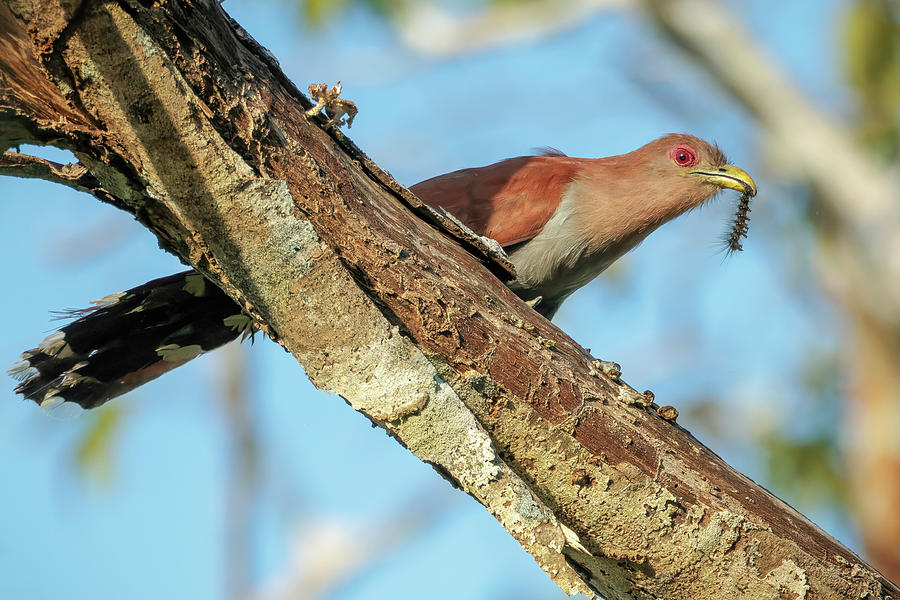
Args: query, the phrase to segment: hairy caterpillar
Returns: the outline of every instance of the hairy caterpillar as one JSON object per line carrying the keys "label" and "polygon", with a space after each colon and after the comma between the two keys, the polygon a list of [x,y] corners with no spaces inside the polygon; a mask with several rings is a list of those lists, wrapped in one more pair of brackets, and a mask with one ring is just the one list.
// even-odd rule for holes
{"label": "hairy caterpillar", "polygon": [[741,197],[738,204],[730,234],[726,238],[727,247],[726,252],[730,253],[742,250],[741,238],[746,238],[749,230],[750,212],[751,212],[750,201],[751,197],[749,193],[744,192]]}

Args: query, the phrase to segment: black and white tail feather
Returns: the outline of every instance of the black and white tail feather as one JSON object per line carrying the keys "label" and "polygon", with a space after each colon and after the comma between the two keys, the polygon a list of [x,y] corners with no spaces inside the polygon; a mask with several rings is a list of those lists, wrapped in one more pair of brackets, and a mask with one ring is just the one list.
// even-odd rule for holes
{"label": "black and white tail feather", "polygon": [[216,348],[240,336],[252,333],[252,321],[233,300],[195,271],[187,271],[152,281],[124,292],[109,295],[92,303],[92,307],[63,313],[75,320],[48,336],[35,348],[25,351],[18,362],[9,369],[9,374],[20,382],[15,391],[46,409],[53,409],[62,405],[94,408],[155,378],[203,353]]}

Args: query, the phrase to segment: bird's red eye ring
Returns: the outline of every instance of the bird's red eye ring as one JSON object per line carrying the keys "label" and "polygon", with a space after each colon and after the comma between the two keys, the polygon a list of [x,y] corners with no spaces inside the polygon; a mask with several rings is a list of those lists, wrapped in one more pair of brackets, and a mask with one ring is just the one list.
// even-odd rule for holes
{"label": "bird's red eye ring", "polygon": [[671,149],[669,153],[669,156],[676,165],[683,167],[690,167],[695,165],[699,162],[697,152],[689,146],[682,144],[680,144]]}

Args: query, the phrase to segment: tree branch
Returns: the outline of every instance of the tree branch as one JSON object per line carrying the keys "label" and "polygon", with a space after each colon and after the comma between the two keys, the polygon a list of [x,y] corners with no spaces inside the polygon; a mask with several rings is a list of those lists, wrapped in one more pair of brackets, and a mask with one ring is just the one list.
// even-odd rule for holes
{"label": "tree branch", "polygon": [[656,415],[647,397],[601,373],[589,353],[517,299],[485,266],[502,273],[497,261],[468,251],[413,211],[414,199],[339,135],[304,117],[309,104],[277,68],[273,60],[232,23],[215,1],[87,2],[65,12],[48,0],[8,0],[0,16],[17,24],[0,35],[16,42],[16,52],[0,55],[0,62],[32,61],[31,71],[43,73],[47,97],[65,96],[66,110],[86,113],[74,124],[61,113],[55,122],[30,109],[14,82],[0,96],[0,114],[15,114],[17,131],[37,131],[76,141],[78,160],[170,249],[219,284],[301,363],[316,386],[335,392],[487,508],[566,592],[600,593],[608,598],[759,598],[791,593],[809,598],[899,597],[900,590],[792,509],[732,469],[680,427]]}
{"label": "tree branch", "polygon": [[18,152],[4,151],[0,156],[0,175],[5,175],[26,178],[35,178],[61,184],[82,191],[89,193],[107,202],[116,203],[112,195],[107,192],[85,166],[79,163],[73,163],[63,164]]}

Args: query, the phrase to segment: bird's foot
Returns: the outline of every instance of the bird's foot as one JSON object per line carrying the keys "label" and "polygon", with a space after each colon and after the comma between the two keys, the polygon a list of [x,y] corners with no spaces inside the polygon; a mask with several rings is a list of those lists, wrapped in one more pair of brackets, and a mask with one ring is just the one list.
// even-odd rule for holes
{"label": "bird's foot", "polygon": [[530,308],[534,309],[540,304],[543,299],[543,297],[542,296],[538,296],[534,298],[525,302]]}

